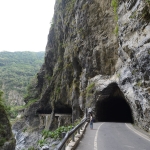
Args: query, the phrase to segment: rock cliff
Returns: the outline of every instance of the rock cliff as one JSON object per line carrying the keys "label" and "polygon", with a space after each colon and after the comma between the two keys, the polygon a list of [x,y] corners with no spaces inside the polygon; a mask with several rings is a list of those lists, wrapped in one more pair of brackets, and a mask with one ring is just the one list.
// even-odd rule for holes
{"label": "rock cliff", "polygon": [[[26,120],[30,126],[37,124],[38,117],[35,113],[72,113],[72,121],[84,115],[86,108],[91,108],[97,121],[124,121],[131,122],[139,126],[145,130],[149,131],[150,125],[150,43],[150,4],[149,0],[98,0],[56,0],[55,11],[48,38],[45,55],[45,61],[37,77],[39,79],[35,89],[39,94],[39,101],[35,103],[25,112]],[[126,114],[121,110],[129,110]],[[116,118],[117,114],[122,114]],[[54,118],[52,117],[51,126]],[[27,102],[31,100],[28,98]],[[115,118],[111,120],[110,118]]]}

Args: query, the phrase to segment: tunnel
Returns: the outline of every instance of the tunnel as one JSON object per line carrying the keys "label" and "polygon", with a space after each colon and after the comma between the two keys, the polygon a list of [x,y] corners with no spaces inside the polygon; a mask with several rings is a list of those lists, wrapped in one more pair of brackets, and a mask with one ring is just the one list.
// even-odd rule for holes
{"label": "tunnel", "polygon": [[45,104],[40,104],[37,110],[36,111],[37,114],[51,114],[52,113],[52,109],[50,104],[49,103],[47,104],[43,105]]}
{"label": "tunnel", "polygon": [[[62,103],[58,101],[59,102],[54,103],[54,113],[63,114],[72,114],[72,109],[69,105],[65,104]],[[43,105],[38,108],[36,112],[38,114],[51,114],[52,112],[52,108],[50,104],[45,104],[47,105]]]}
{"label": "tunnel", "polygon": [[96,103],[95,109],[96,114],[95,115],[97,121],[102,122],[122,122],[133,123],[132,111],[123,94],[116,83],[110,83],[105,89],[99,93],[99,97]]}
{"label": "tunnel", "polygon": [[58,102],[55,103],[55,107],[54,111],[55,113],[64,114],[72,114],[72,110],[71,106],[70,106],[67,104],[63,104],[63,103],[58,101]]}

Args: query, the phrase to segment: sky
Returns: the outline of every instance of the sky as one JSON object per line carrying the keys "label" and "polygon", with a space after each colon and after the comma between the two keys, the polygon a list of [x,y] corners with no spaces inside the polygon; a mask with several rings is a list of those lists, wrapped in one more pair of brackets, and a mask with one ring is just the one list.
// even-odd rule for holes
{"label": "sky", "polygon": [[49,31],[50,27],[50,23],[52,19],[54,10],[54,6],[55,0],[0,0],[0,51],[12,51],[10,52],[19,51],[45,51],[46,44],[47,42],[47,38]]}

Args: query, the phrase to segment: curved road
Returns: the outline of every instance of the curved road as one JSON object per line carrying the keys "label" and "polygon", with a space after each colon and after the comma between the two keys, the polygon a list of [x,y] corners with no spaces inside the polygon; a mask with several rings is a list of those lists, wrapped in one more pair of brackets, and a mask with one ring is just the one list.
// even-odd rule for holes
{"label": "curved road", "polygon": [[78,150],[150,150],[150,139],[146,136],[134,129],[131,128],[133,128],[130,124],[120,123],[94,123],[94,127],[93,130],[90,130],[89,125],[86,130],[86,131],[77,148],[75,149]]}

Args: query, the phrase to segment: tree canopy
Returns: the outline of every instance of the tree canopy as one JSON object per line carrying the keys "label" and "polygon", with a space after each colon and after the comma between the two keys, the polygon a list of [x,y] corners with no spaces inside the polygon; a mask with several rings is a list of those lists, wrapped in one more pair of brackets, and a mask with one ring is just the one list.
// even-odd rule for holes
{"label": "tree canopy", "polygon": [[12,90],[17,91],[23,95],[25,94],[26,90],[27,87],[32,77],[34,77],[39,70],[44,60],[44,52],[0,52],[0,90],[3,90],[5,94],[5,98],[7,101],[9,91]]}

